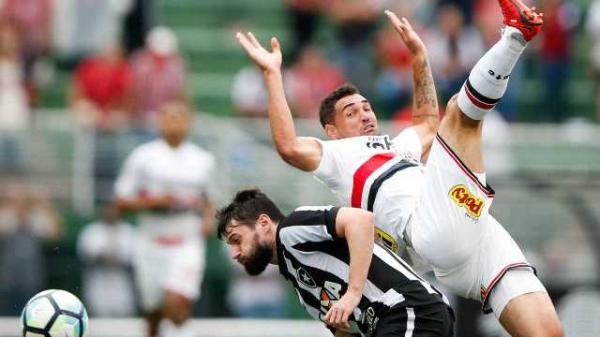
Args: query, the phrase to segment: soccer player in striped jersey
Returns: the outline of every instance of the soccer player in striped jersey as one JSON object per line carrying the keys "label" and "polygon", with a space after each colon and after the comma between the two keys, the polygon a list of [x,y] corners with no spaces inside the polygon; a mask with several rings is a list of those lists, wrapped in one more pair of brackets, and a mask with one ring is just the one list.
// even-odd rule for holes
{"label": "soccer player in striped jersey", "polygon": [[506,26],[499,40],[477,63],[459,93],[448,102],[445,117],[439,122],[437,101],[425,46],[406,19],[400,19],[392,12],[386,11],[388,18],[411,53],[414,80],[413,125],[395,137],[378,135],[377,120],[367,99],[351,86],[345,86],[335,91],[321,103],[320,120],[330,141],[307,137],[297,137],[291,113],[286,101],[281,76],[281,51],[277,39],[271,39],[272,52],[264,49],[252,34],[237,34],[238,41],[261,70],[269,93],[269,117],[273,139],[280,156],[293,167],[312,173],[334,191],[344,205],[366,209],[374,213],[379,236],[393,248],[403,241],[431,266],[438,280],[458,295],[480,301],[485,312],[493,312],[507,331],[514,336],[540,336],[559,337],[563,335],[561,324],[548,294],[515,242],[489,211],[495,192],[487,185],[481,149],[481,125],[486,112],[494,107],[505,92],[511,71],[529,42],[542,29],[542,16],[526,6],[519,0],[498,0]]}
{"label": "soccer player in striped jersey", "polygon": [[350,336],[354,334],[382,337],[417,337],[452,336],[454,316],[445,296],[415,273],[406,263],[388,249],[374,242],[374,219],[371,213],[360,209],[316,206],[301,207],[285,217],[273,202],[257,188],[238,192],[232,202],[218,212],[218,235],[230,245],[232,258],[244,266],[249,275],[257,275],[263,272],[269,263],[278,265],[281,274],[292,283],[302,304],[311,317],[325,322],[336,337]]}

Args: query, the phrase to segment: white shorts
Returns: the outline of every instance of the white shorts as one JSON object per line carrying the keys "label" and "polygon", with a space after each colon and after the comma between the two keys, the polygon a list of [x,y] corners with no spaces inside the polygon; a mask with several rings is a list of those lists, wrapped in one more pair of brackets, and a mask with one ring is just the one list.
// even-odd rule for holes
{"label": "white shorts", "polygon": [[161,307],[164,299],[165,289],[181,295],[191,300],[197,299],[200,294],[200,288],[203,276],[205,264],[205,250],[204,243],[199,240],[188,240],[175,245],[165,245],[146,239],[139,239],[134,258],[135,279],[139,290],[142,309],[146,311],[152,311]]}
{"label": "white shorts", "polygon": [[[489,296],[493,289],[508,271],[515,269],[533,270],[526,260],[519,247],[498,221],[489,214],[489,209],[494,197],[494,191],[485,184],[485,174],[474,175],[460,160],[438,135],[434,141],[426,167],[424,187],[420,202],[407,228],[408,240],[418,255],[431,265],[436,276],[440,282],[458,295],[482,302],[484,311],[490,312]],[[532,291],[531,286],[512,283],[509,287],[515,287],[508,292],[510,299]]]}

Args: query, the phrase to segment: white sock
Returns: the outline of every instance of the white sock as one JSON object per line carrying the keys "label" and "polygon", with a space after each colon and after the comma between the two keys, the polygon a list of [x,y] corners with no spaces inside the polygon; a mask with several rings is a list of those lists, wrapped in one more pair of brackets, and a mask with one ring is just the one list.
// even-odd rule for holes
{"label": "white sock", "polygon": [[458,96],[458,105],[462,112],[472,119],[477,120],[481,120],[487,111],[493,109],[505,92],[510,74],[515,65],[527,44],[523,37],[522,33],[517,29],[509,26],[503,29],[500,40],[479,60],[472,70],[467,80],[461,89]]}

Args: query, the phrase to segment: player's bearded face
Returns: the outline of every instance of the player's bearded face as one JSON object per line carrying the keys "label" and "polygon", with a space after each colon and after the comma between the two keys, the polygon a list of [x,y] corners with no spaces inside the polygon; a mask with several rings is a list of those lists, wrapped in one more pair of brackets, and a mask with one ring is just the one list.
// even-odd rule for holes
{"label": "player's bearded face", "polygon": [[255,233],[254,240],[254,247],[253,251],[249,253],[247,257],[243,259],[242,263],[247,273],[254,276],[261,274],[266,268],[272,258],[273,252],[271,246],[265,243],[259,241],[258,237]]}

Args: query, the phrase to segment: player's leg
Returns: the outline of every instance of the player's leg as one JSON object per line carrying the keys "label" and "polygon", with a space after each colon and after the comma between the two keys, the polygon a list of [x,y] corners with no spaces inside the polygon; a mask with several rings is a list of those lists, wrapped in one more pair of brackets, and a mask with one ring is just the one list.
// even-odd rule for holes
{"label": "player's leg", "polygon": [[191,314],[192,307],[193,301],[185,296],[173,291],[167,290],[165,296],[165,302],[164,306],[163,313],[164,318],[168,319],[172,322],[177,326],[183,325],[189,318]]}
{"label": "player's leg", "polygon": [[484,172],[484,168],[481,150],[481,123],[487,111],[493,109],[505,92],[511,72],[528,43],[540,30],[542,22],[541,16],[525,6],[518,0],[499,0],[502,10],[506,27],[503,31],[500,39],[479,61],[472,70],[467,80],[457,95],[449,101],[446,111],[446,115],[442,121],[439,130],[440,136],[471,170],[479,173]]}
{"label": "player's leg", "polygon": [[162,309],[163,293],[161,283],[163,273],[161,269],[164,265],[164,254],[151,242],[141,239],[137,241],[134,253],[133,266],[136,286],[139,292],[139,299],[141,308],[145,315],[145,319],[147,327],[147,335],[150,337],[159,337],[159,326],[162,319],[163,310]]}
{"label": "player's leg", "polygon": [[527,262],[521,250],[511,236],[500,224],[497,220],[490,215],[485,224],[486,228],[485,235],[482,239],[481,253],[478,265],[481,272],[482,286],[481,292],[484,310],[491,310],[506,330],[514,337],[527,336],[538,337],[557,337],[562,336],[562,328],[554,307],[545,288]]}
{"label": "player's leg", "polygon": [[535,292],[522,295],[511,300],[504,309],[500,317],[500,322],[505,329],[514,337],[529,336],[534,337],[541,336],[554,336],[558,337],[564,334],[559,320],[551,300],[546,292]]}
{"label": "player's leg", "polygon": [[198,240],[186,243],[176,249],[173,253],[167,277],[164,284],[165,297],[163,314],[166,319],[161,326],[161,337],[190,337],[194,336],[194,332],[189,324],[189,318],[191,315],[193,304],[199,296],[205,261],[205,252],[203,243]]}
{"label": "player's leg", "polygon": [[162,309],[157,309],[147,313],[145,317],[146,322],[148,331],[148,336],[151,337],[158,337],[159,327],[159,325],[162,319]]}

